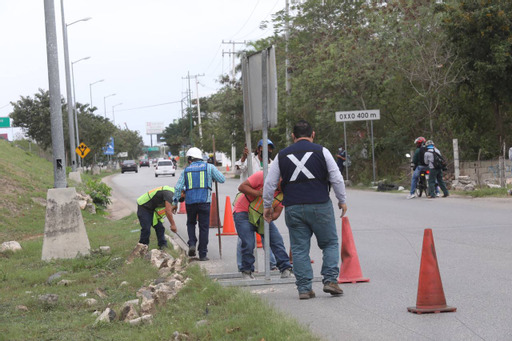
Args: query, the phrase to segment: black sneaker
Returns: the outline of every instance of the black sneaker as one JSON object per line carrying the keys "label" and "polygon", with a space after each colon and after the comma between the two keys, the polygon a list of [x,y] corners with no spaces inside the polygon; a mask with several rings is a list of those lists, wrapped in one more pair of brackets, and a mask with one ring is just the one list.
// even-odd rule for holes
{"label": "black sneaker", "polygon": [[199,261],[209,261],[209,258],[206,256],[202,257],[201,258],[200,256]]}
{"label": "black sneaker", "polygon": [[194,246],[189,246],[188,256],[191,257],[197,256],[196,255],[196,247]]}

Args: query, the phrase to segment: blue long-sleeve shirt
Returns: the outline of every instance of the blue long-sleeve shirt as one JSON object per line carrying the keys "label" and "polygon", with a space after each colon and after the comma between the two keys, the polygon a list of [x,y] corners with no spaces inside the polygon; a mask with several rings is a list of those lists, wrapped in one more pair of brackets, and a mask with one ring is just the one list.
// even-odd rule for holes
{"label": "blue long-sleeve shirt", "polygon": [[[211,203],[211,191],[213,179],[219,183],[224,183],[225,179],[224,175],[214,166],[211,164],[207,163],[207,173],[206,175],[207,179],[207,183],[209,190],[208,189],[207,203]],[[175,191],[174,203],[177,204],[181,192],[186,189],[185,186],[185,174],[186,168],[181,174],[175,186],[174,185]],[[191,164],[204,163],[204,161],[196,161]]]}

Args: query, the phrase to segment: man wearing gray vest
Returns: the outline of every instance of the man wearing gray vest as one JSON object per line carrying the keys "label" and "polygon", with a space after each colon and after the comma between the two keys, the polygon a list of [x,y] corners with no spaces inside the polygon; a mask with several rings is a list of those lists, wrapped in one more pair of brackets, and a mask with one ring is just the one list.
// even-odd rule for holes
{"label": "man wearing gray vest", "polygon": [[265,220],[270,222],[272,218],[272,207],[273,195],[281,177],[281,187],[284,195],[285,219],[289,231],[296,285],[299,293],[299,299],[307,299],[314,298],[316,293],[312,290],[313,272],[309,256],[311,236],[315,235],[319,246],[323,254],[323,262],[321,271],[324,292],[337,296],[344,294],[337,282],[339,271],[338,265],[340,256],[338,239],[335,222],[333,206],[329,196],[329,184],[331,185],[338,200],[338,206],[342,211],[341,217],[345,214],[347,210],[344,180],[334,159],[327,149],[313,142],[315,134],[310,124],[302,119],[295,124],[292,135],[294,144],[282,150],[276,157],[270,168],[263,188],[264,214]]}

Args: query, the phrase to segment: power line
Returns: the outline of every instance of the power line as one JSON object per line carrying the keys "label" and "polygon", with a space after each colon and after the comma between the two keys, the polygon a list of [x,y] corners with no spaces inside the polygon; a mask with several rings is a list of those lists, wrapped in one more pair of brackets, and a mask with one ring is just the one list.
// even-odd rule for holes
{"label": "power line", "polygon": [[127,109],[117,110],[117,112],[126,111],[136,110],[143,109],[160,106],[174,104],[181,103],[181,101],[171,101],[173,102],[159,103],[161,104],[149,105],[140,107],[132,108]]}
{"label": "power line", "polygon": [[260,1],[258,0],[256,4],[248,18],[247,18],[245,22],[242,26],[238,31],[238,32],[233,35],[233,37],[240,33],[247,24],[251,18],[254,13],[254,12],[258,6]]}
{"label": "power line", "polygon": [[[262,20],[263,21],[267,19],[273,12],[275,8],[277,5],[281,0],[277,0],[274,5],[270,11]],[[240,39],[244,39],[248,37],[257,30],[260,29],[260,26],[257,26],[257,27]],[[264,31],[266,32],[270,29],[268,29]],[[273,24],[272,27],[273,29]]]}

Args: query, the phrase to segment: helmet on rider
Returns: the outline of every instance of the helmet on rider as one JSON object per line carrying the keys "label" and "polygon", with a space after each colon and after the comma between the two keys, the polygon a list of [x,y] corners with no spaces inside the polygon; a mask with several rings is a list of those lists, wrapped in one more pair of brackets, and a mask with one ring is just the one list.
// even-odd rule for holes
{"label": "helmet on rider", "polygon": [[417,146],[417,147],[421,147],[422,144],[425,143],[426,139],[424,137],[420,136],[421,137],[416,138],[414,142]]}
{"label": "helmet on rider", "polygon": [[186,156],[192,159],[198,159],[202,160],[202,153],[200,149],[196,147],[192,147],[186,152]]}
{"label": "helmet on rider", "polygon": [[425,145],[427,148],[431,147],[429,148],[434,148],[434,142],[431,140],[427,140],[429,141],[426,141]]}

